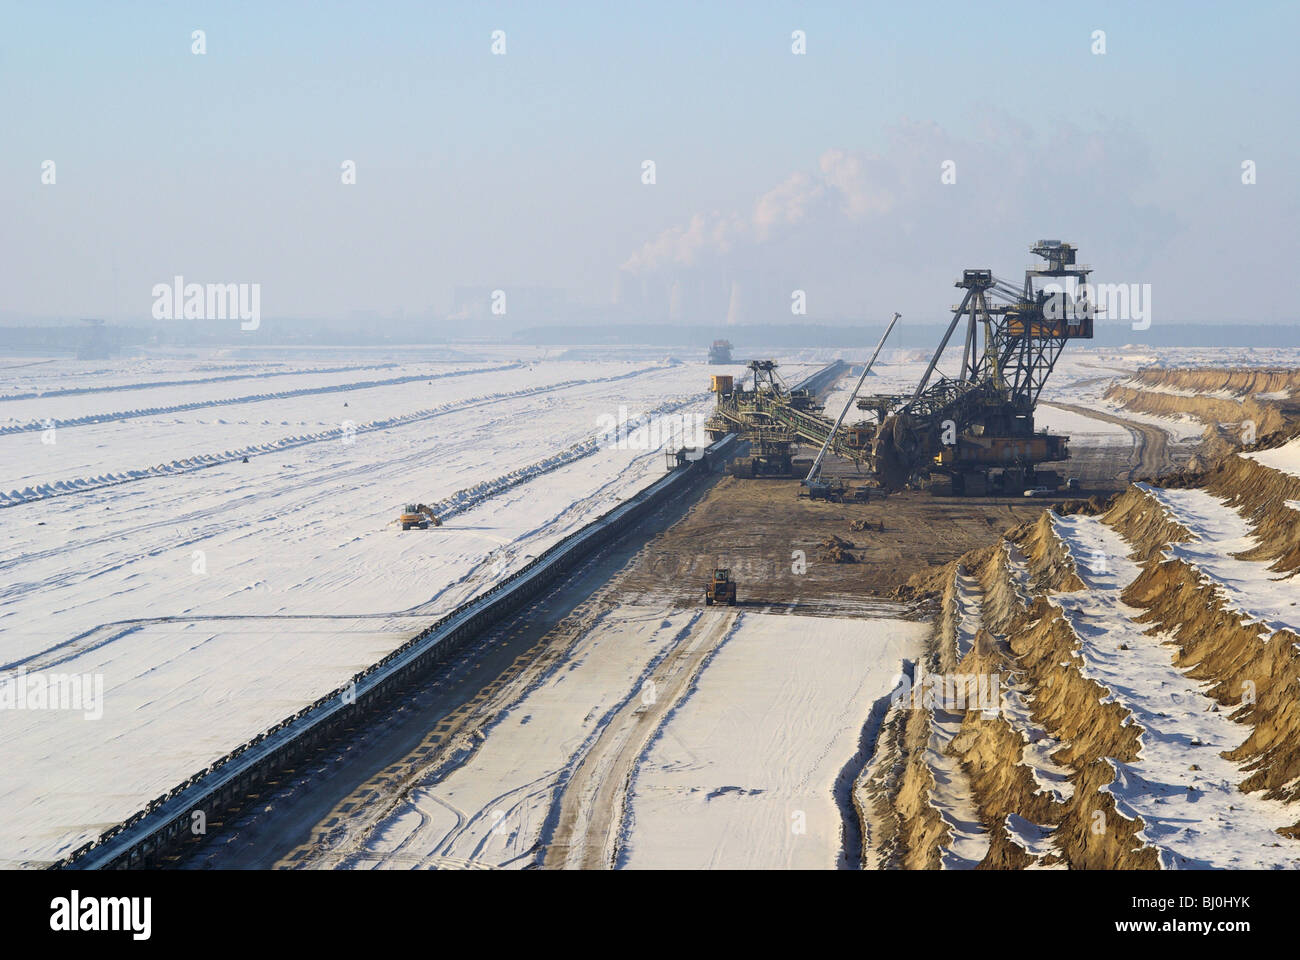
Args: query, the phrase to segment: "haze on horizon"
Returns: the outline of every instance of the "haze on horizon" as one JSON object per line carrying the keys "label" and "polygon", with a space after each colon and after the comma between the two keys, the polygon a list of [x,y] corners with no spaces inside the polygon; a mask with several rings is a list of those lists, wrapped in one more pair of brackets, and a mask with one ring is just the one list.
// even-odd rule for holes
{"label": "haze on horizon", "polygon": [[[486,4],[92,4],[5,6],[0,14],[0,85],[7,145],[0,158],[7,221],[0,242],[6,272],[0,322],[92,316],[146,323],[156,283],[260,283],[263,315],[382,326],[384,319],[418,320],[450,334],[552,323],[836,323],[898,311],[921,321],[945,317],[960,268],[980,265],[1017,280],[1042,237],[1074,242],[1100,282],[1151,284],[1155,321],[1296,323],[1296,309],[1282,278],[1297,256],[1300,85],[1294,54],[1300,8],[1290,3],[1050,6],[1032,3],[893,5],[759,3]],[[507,292],[506,317],[488,314],[491,291]],[[805,291],[807,314],[791,314],[793,291]],[[205,52],[194,53],[193,31],[203,30]]]}

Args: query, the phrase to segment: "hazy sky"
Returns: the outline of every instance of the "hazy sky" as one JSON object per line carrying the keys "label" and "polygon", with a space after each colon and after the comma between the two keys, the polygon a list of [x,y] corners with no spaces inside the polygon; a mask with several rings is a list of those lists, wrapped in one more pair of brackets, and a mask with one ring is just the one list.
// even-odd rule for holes
{"label": "hazy sky", "polygon": [[[0,180],[4,197],[0,313],[148,319],[153,285],[183,274],[187,281],[261,283],[262,315],[345,318],[358,309],[421,316],[451,308],[453,287],[562,287],[578,304],[640,306],[654,318],[721,319],[731,303],[745,322],[789,322],[791,290],[806,290],[809,319],[882,317],[895,308],[916,319],[939,319],[955,299],[951,284],[962,266],[985,266],[1017,279],[1037,238],[1073,240],[1102,281],[1152,284],[1154,320],[1297,322],[1292,275],[1299,251],[1300,3],[659,3],[4,3],[0,8]],[[193,30],[206,31],[206,54],[191,53]],[[1242,185],[1242,161],[1256,163],[1257,183]],[[493,30],[505,31],[506,55],[491,53]],[[793,30],[806,32],[806,55],[791,52]],[[341,163],[356,162],[356,184],[341,183]],[[1105,54],[1093,54],[1093,30],[1105,30]],[[41,184],[44,161],[55,161],[55,184]],[[956,184],[941,183],[942,163],[955,163]],[[644,160],[655,161],[656,183],[642,183]]]}

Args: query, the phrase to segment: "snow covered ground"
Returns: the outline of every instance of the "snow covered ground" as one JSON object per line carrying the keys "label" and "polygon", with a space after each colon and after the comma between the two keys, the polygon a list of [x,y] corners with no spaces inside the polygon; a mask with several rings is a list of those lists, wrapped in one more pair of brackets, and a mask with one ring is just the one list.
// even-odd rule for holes
{"label": "snow covered ground", "polygon": [[[1069,435],[1071,448],[1100,447],[1130,447],[1133,442],[1131,434],[1123,425],[1108,421],[1096,419],[1082,414],[1043,403],[1035,411],[1035,426],[1050,433]],[[1097,404],[1087,404],[1091,408],[1098,408]],[[1124,411],[1121,416],[1129,416]]]}
{"label": "snow covered ground", "polygon": [[[0,676],[85,675],[103,682],[102,718],[86,720],[80,710],[0,709],[0,747],[11,775],[0,786],[0,862],[50,861],[78,846],[245,740],[342,683],[441,615],[663,474],[662,436],[643,432],[622,440],[610,424],[649,416],[668,427],[711,410],[707,366],[649,361],[584,362],[481,356],[454,363],[304,362],[288,355],[232,369],[199,359],[155,364],[128,390],[132,379],[109,361],[82,362],[63,382],[45,365],[6,367],[0,401],[0,444],[0,554]],[[444,527],[403,533],[392,523],[402,502],[454,506],[455,517]],[[792,364],[785,371],[797,379],[815,367]]]}
{"label": "snow covered ground", "polygon": [[[1193,680],[1173,664],[1173,649],[1133,620],[1140,612],[1122,602],[1121,594],[1140,572],[1123,537],[1094,516],[1059,517],[1049,514],[1087,590],[1051,594],[1050,601],[1060,607],[1078,636],[1082,675],[1101,684],[1108,692],[1102,702],[1116,702],[1126,709],[1139,729],[1139,757],[1131,763],[1107,757],[1116,779],[1103,790],[1111,794],[1122,817],[1140,817],[1145,825],[1138,837],[1156,849],[1164,869],[1212,868],[1225,869],[1297,868],[1300,864],[1300,844],[1279,838],[1276,830],[1294,823],[1294,812],[1281,802],[1242,792],[1236,786],[1244,777],[1241,764],[1223,758],[1247,737],[1247,728],[1232,721],[1204,691],[1209,682]],[[1178,495],[1176,503],[1204,512],[1206,502],[1190,504]],[[1206,549],[1222,549],[1208,542]]]}
{"label": "snow covered ground", "polygon": [[875,704],[893,690],[904,660],[917,658],[929,624],[892,619],[800,618],[744,612],[683,698],[670,712],[632,776],[623,828],[621,867],[644,868],[833,868],[841,861],[842,798],[837,801],[837,783],[856,756],[858,763],[847,774],[851,781],[866,758],[857,755]]}
{"label": "snow covered ground", "polygon": [[528,867],[546,857],[547,866],[611,865],[618,867],[833,867],[840,865],[847,787],[866,759],[863,747],[880,712],[872,709],[892,691],[905,659],[916,658],[929,625],[890,618],[805,618],[719,609],[671,611],[654,603],[605,608],[543,675],[513,681],[488,725],[467,737],[456,761],[435,769],[381,811],[376,820],[328,851],[323,862],[349,868]]}
{"label": "snow covered ground", "polygon": [[1173,443],[1188,444],[1196,442],[1202,438],[1206,429],[1206,424],[1202,421],[1187,415],[1176,416],[1164,416],[1133,410],[1114,400],[1105,399],[1098,401],[1100,409],[1121,417],[1160,428],[1170,435]]}
{"label": "snow covered ground", "polygon": [[987,856],[990,846],[989,833],[982,823],[970,779],[960,761],[950,750],[953,739],[961,732],[963,714],[939,709],[929,710],[930,734],[925,750],[925,758],[935,785],[928,792],[928,798],[949,830],[951,841],[940,849],[941,870],[972,870]]}
{"label": "snow covered ground", "polygon": [[1137,484],[1147,495],[1160,504],[1170,517],[1191,533],[1195,539],[1188,542],[1167,544],[1163,553],[1168,558],[1180,560],[1197,569],[1214,584],[1227,609],[1238,612],[1245,622],[1259,622],[1261,636],[1268,638],[1282,628],[1300,635],[1300,607],[1296,606],[1297,590],[1295,582],[1270,570],[1266,562],[1239,559],[1238,555],[1260,546],[1248,522],[1235,508],[1202,489],[1168,489]]}
{"label": "snow covered ground", "polygon": [[[54,709],[0,700],[0,753],[10,774],[0,785],[0,865],[44,862],[64,855],[241,743],[329,691],[440,616],[663,474],[663,435],[609,433],[618,421],[665,423],[708,415],[708,373],[744,371],[619,354],[493,348],[404,358],[401,351],[266,352],[239,358],[159,356],[120,361],[0,362],[0,678],[85,677],[103,695],[85,709]],[[856,753],[873,705],[917,648],[927,625],[886,619],[808,619],[744,613],[673,709],[637,767],[619,839],[624,865],[834,866],[841,850],[837,778]],[[478,780],[449,778],[418,793],[356,857],[356,864],[410,865],[411,858],[515,863],[548,828],[540,818],[549,794],[611,710],[629,704],[642,678],[697,614],[644,613],[585,640],[570,670],[551,676],[496,725],[475,756]],[[865,392],[902,392],[915,385],[929,351],[886,351]],[[1065,383],[1124,375],[1133,358],[1067,350],[1053,378]],[[403,533],[393,523],[399,505],[412,500],[437,505],[451,518],[444,527]],[[1043,407],[1039,425],[1082,436],[1085,418]],[[825,362],[811,355],[782,361],[780,372],[791,385]],[[1085,422],[1098,443],[1114,442],[1106,425]],[[791,830],[794,812],[802,812],[804,833]],[[840,405],[856,377],[839,384]]]}
{"label": "snow covered ground", "polygon": [[1300,439],[1293,439],[1287,443],[1272,449],[1240,454],[1281,473],[1300,478]]}
{"label": "snow covered ground", "polygon": [[344,853],[338,865],[356,868],[409,868],[468,862],[497,868],[533,865],[560,787],[615,714],[639,694],[650,669],[701,616],[699,610],[667,614],[655,606],[615,610],[577,642],[571,653],[497,718],[471,756],[444,777],[418,785],[355,853]]}

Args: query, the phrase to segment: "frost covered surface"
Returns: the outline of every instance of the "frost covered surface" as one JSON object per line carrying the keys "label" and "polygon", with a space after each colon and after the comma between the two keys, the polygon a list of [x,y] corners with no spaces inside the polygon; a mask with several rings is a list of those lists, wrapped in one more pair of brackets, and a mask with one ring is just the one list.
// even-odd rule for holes
{"label": "frost covered surface", "polygon": [[634,868],[833,868],[841,856],[842,809],[836,799],[837,780],[857,755],[865,726],[873,720],[873,705],[891,693],[904,661],[919,655],[927,624],[889,619],[799,618],[745,612],[685,697],[668,716],[636,770],[629,792],[622,865]]}
{"label": "frost covered surface", "polygon": [[1237,559],[1234,555],[1259,545],[1243,515],[1219,498],[1201,489],[1166,489],[1137,484],[1147,495],[1161,504],[1174,519],[1195,536],[1193,541],[1166,545],[1164,556],[1182,561],[1198,569],[1222,595],[1228,608],[1238,611],[1248,621],[1260,621],[1267,636],[1283,628],[1300,633],[1300,591],[1295,580],[1279,577],[1262,562]]}
{"label": "frost covered surface", "polygon": [[1160,428],[1171,434],[1174,441],[1180,443],[1190,443],[1198,440],[1204,435],[1206,423],[1188,415],[1181,415],[1176,417],[1164,416],[1133,410],[1114,400],[1103,398],[1100,402],[1113,413],[1124,418]]}
{"label": "frost covered surface", "polygon": [[[960,717],[936,711],[931,720],[932,732],[926,755],[936,786],[930,797],[951,831],[955,842],[941,851],[941,865],[946,869],[975,867],[988,853],[990,839],[980,820],[968,777],[960,764],[947,754],[947,746],[960,730]],[[1056,763],[1050,756],[1062,745],[1033,721],[1023,687],[1008,685],[1003,677],[999,680],[1001,715],[1024,741],[1019,762],[1026,767],[1040,792],[1049,794],[1059,803],[1073,796],[1074,788],[1069,779],[1072,771]],[[956,631],[960,656],[965,656],[982,624],[982,592],[977,578],[969,576],[959,564],[955,581],[961,617]],[[1007,562],[1013,581],[1020,579],[1024,557],[1011,541],[1003,541]],[[1045,830],[1017,817],[1027,830]]]}
{"label": "frost covered surface", "polygon": [[[1007,837],[1034,859],[1041,859],[1049,855],[1059,856],[1053,835],[1055,828],[1035,824],[1015,813],[1010,813],[1004,819],[1004,825]],[[1049,867],[1031,866],[1027,869],[1067,869],[1068,865],[1064,861]]]}
{"label": "frost covered surface", "polygon": [[[1046,404],[1039,404],[1034,413],[1035,428],[1054,434],[1064,434],[1070,436],[1072,446],[1085,447],[1118,446],[1128,447],[1132,442],[1131,435],[1122,425],[1094,418],[1069,410],[1065,410]],[[1078,398],[1058,394],[1062,400],[1078,400]]]}
{"label": "frost covered surface", "polygon": [[1013,587],[1022,603],[1027,603],[1033,595],[1032,582],[1032,575],[1029,570],[1027,559],[1018,546],[1009,540],[1003,540],[1002,545],[1006,555],[1007,570]]}
{"label": "frost covered surface", "polygon": [[1139,612],[1119,598],[1140,570],[1127,556],[1130,547],[1118,533],[1093,516],[1052,516],[1054,528],[1071,555],[1086,591],[1050,594],[1050,601],[1060,607],[1078,636],[1081,673],[1109,690],[1103,701],[1122,705],[1140,728],[1138,758],[1133,764],[1107,758],[1116,775],[1113,783],[1101,789],[1113,796],[1118,811],[1128,818],[1141,818],[1145,826],[1138,836],[1156,850],[1164,868],[1295,868],[1300,865],[1300,845],[1274,832],[1294,822],[1294,813],[1281,803],[1238,791],[1237,785],[1245,776],[1240,766],[1219,755],[1240,745],[1249,731],[1229,719],[1203,691],[1207,684],[1188,678],[1172,664],[1173,649],[1132,621]]}
{"label": "frost covered surface", "polygon": [[[653,438],[622,444],[594,443],[610,418],[634,419],[651,411],[708,414],[706,367],[640,362],[540,362],[447,378],[448,364],[407,364],[359,375],[354,371],[278,376],[268,390],[245,378],[204,384],[242,402],[55,429],[54,442],[42,442],[43,430],[0,435],[0,489],[21,491],[87,477],[144,474],[133,479],[0,507],[0,670],[102,676],[104,718],[86,721],[79,712],[0,710],[0,750],[10,768],[24,771],[0,784],[0,862],[56,860],[242,743],[342,683],[445,613],[663,474],[665,458]],[[75,383],[86,392],[58,397],[60,417],[154,407],[175,409],[202,399],[190,385],[95,392],[86,376]],[[402,533],[393,522],[402,503],[441,503],[455,516],[445,527]],[[265,449],[189,469],[151,471],[151,467],[257,445]],[[43,419],[40,399],[0,401],[0,413],[24,423]],[[37,392],[18,369],[5,381],[6,395]],[[343,391],[316,389],[363,380],[403,381]],[[183,370],[157,371],[159,380],[183,379]],[[419,420],[409,415],[439,407],[439,416]],[[282,396],[306,384],[314,392]]]}

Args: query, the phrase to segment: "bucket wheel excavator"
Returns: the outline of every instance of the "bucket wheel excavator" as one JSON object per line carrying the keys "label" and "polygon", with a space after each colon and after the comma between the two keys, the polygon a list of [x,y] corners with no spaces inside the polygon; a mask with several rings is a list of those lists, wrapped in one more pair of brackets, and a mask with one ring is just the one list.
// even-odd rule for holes
{"label": "bucket wheel excavator", "polygon": [[[1039,396],[1068,340],[1093,338],[1093,307],[1087,298],[1089,268],[1076,264],[1076,249],[1070,244],[1043,239],[1029,249],[1048,263],[1027,269],[1022,287],[1018,288],[983,269],[966,269],[954,286],[966,292],[914,392],[907,398],[869,397],[858,400],[859,409],[875,410],[881,418],[872,441],[871,463],[880,485],[892,489],[923,481],[930,472],[949,476],[954,494],[1016,491],[1058,478],[1038,465],[1068,459],[1068,437],[1034,430],[1034,413]],[[933,375],[953,335],[964,322],[965,334],[960,372],[956,378]],[[1041,288],[1035,281],[1050,278]]]}
{"label": "bucket wheel excavator", "polygon": [[[813,397],[784,389],[770,361],[750,361],[754,385],[747,390],[729,377],[714,377],[717,408],[707,427],[713,437],[736,431],[757,453],[745,467],[746,476],[792,476],[792,450],[800,445],[822,448],[804,484],[810,488],[818,482],[817,470],[828,452],[869,468],[872,481],[886,491],[928,484],[934,474],[949,478],[953,494],[1009,493],[1060,480],[1040,465],[1069,459],[1068,436],[1035,430],[1034,413],[1040,394],[1068,340],[1094,337],[1094,308],[1088,298],[1090,268],[1076,264],[1076,247],[1056,240],[1041,240],[1029,249],[1047,263],[1029,267],[1019,287],[982,268],[964,270],[954,286],[966,291],[924,373],[911,394],[857,396],[866,372],[849,400],[877,418],[843,426],[844,413],[830,421]],[[961,367],[956,378],[937,373],[938,365],[959,327],[964,333]]]}

